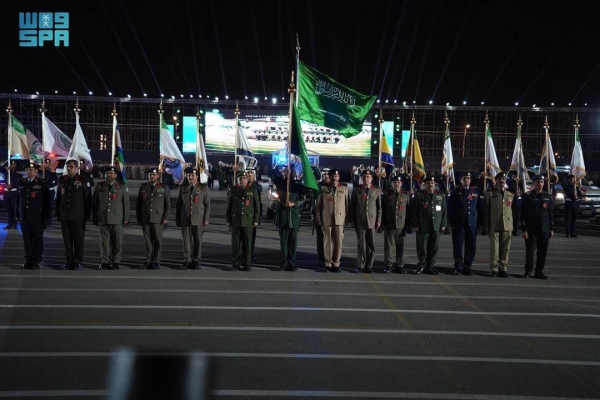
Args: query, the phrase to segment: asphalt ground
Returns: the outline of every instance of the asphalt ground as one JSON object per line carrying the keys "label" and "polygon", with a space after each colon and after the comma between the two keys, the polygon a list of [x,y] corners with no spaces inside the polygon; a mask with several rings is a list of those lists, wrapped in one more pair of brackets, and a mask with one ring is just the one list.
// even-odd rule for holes
{"label": "asphalt ground", "polygon": [[[40,270],[22,270],[22,242],[19,230],[0,231],[0,398],[57,399],[109,398],[114,358],[123,347],[142,354],[160,354],[168,358],[199,356],[212,362],[207,387],[212,398],[243,399],[335,398],[514,399],[561,399],[600,398],[600,268],[597,237],[581,235],[577,238],[553,237],[546,266],[547,281],[522,278],[525,251],[523,238],[513,236],[508,279],[487,277],[488,239],[479,235],[474,277],[452,275],[451,235],[441,236],[438,264],[440,276],[382,274],[383,234],[376,234],[376,267],[373,275],[349,273],[356,263],[356,235],[347,227],[340,274],[327,273],[317,262],[316,239],[307,220],[299,230],[298,271],[279,271],[279,235],[270,221],[263,220],[257,234],[255,267],[251,272],[225,270],[230,266],[230,238],[224,217],[226,191],[212,190],[211,222],[204,232],[202,270],[179,270],[182,250],[180,231],[174,226],[174,210],[165,235],[161,270],[136,270],[145,259],[141,229],[134,222],[125,229],[125,246],[122,267],[119,271],[96,271],[99,260],[98,228],[88,224],[83,269],[79,271],[60,271],[64,253],[60,229],[56,223],[45,233],[45,259]],[[147,373],[141,383],[151,388],[178,374],[183,381],[188,379],[165,361],[164,367]],[[413,270],[416,260],[415,235],[406,236],[406,265]],[[171,398],[154,392],[144,398]],[[137,182],[131,182],[132,194],[137,191]]]}

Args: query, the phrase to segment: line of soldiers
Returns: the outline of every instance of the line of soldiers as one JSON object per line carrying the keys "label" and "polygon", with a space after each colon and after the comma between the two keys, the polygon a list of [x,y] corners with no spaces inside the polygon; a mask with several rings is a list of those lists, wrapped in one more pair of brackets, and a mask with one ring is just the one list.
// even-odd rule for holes
{"label": "line of soldiers", "polygon": [[[482,224],[490,240],[490,276],[508,277],[508,262],[513,226],[512,208],[515,197],[506,187],[506,174],[500,172],[495,178],[495,186],[487,190],[483,197],[471,183],[471,173],[465,173],[446,201],[446,195],[436,189],[436,178],[430,175],[424,180],[425,190],[419,190],[412,196],[402,189],[403,177],[398,174],[390,178],[391,188],[383,191],[372,185],[373,175],[368,169],[362,172],[362,183],[349,193],[348,187],[340,182],[340,171],[332,168],[322,180],[319,194],[315,200],[315,219],[322,236],[323,247],[316,246],[327,270],[339,273],[345,226],[350,222],[357,236],[357,264],[354,272],[372,273],[375,256],[375,232],[381,228],[384,233],[384,272],[406,273],[404,266],[404,243],[407,230],[411,228],[415,230],[418,262],[415,273],[438,274],[436,263],[440,234],[451,226],[455,274],[472,275],[471,269],[476,250],[477,227]],[[66,260],[61,269],[81,269],[86,223],[91,218],[100,231],[101,263],[97,269],[119,269],[122,251],[123,229],[129,222],[130,201],[128,187],[117,179],[117,171],[113,166],[105,168],[105,181],[99,183],[92,196],[90,182],[80,174],[76,159],[66,162],[67,174],[57,179],[56,215],[61,224]],[[254,170],[236,172],[236,183],[228,192],[226,221],[232,235],[232,270],[251,271],[256,230],[262,213],[261,190]],[[31,163],[25,169],[27,176],[17,182],[17,187],[26,261],[22,268],[38,268],[43,255],[43,231],[49,224],[52,198],[48,185],[38,175],[39,166]],[[543,271],[554,222],[551,196],[544,190],[544,176],[535,175],[533,190],[523,196],[521,211],[522,236],[526,244],[525,277],[547,278]],[[209,224],[210,198],[207,186],[199,183],[200,172],[194,168],[187,168],[185,182],[181,185],[176,206],[176,225],[181,228],[183,243],[183,261],[180,268],[200,269],[203,229]],[[163,230],[168,221],[170,206],[169,188],[160,182],[158,168],[151,168],[148,173],[148,181],[141,184],[137,195],[136,216],[144,235],[146,261],[140,268],[160,269]],[[287,174],[273,169],[271,177],[280,194],[274,221],[280,232],[281,268],[292,272],[297,269],[296,254],[300,214],[305,198],[302,183],[291,172],[289,184]]]}

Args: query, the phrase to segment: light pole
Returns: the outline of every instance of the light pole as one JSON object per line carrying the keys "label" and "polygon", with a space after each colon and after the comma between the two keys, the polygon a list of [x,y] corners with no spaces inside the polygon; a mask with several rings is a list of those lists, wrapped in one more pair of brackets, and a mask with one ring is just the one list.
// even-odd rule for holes
{"label": "light pole", "polygon": [[463,159],[465,156],[465,149],[466,141],[467,131],[470,127],[470,124],[466,124],[464,130],[463,140],[462,153],[462,155]]}

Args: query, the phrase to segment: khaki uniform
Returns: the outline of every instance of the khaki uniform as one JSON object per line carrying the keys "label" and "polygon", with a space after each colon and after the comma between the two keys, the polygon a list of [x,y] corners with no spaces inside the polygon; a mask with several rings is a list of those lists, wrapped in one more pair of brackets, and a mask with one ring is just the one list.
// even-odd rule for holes
{"label": "khaki uniform", "polygon": [[209,223],[210,211],[210,199],[208,187],[199,183],[193,186],[188,183],[180,186],[179,194],[176,205],[176,225],[181,228],[183,241],[183,261],[187,263],[192,261],[199,262],[202,252],[202,238],[204,226]]}
{"label": "khaki uniform", "polygon": [[349,207],[349,195],[347,186],[338,183],[338,186],[328,185],[321,186],[322,191],[317,200],[316,222],[320,229],[322,229],[324,242],[324,255],[326,267],[335,267],[339,269],[344,235],[344,226],[347,222]]}
{"label": "khaki uniform", "polygon": [[94,225],[99,227],[101,250],[101,264],[117,264],[121,261],[122,252],[123,226],[128,223],[130,215],[130,199],[128,188],[123,184],[115,181],[111,188],[106,181],[98,183],[94,192],[92,206],[92,216]]}
{"label": "khaki uniform", "polygon": [[356,231],[357,239],[357,266],[359,270],[368,269],[372,269],[375,257],[374,234],[375,229],[381,222],[381,192],[379,188],[372,186],[368,187],[361,185],[353,190],[350,207],[350,220]]}
{"label": "khaki uniform", "polygon": [[153,185],[148,181],[140,185],[136,206],[136,215],[137,221],[142,227],[145,241],[146,259],[146,263],[159,263],[161,259],[162,249],[163,226],[161,221],[168,220],[170,211],[170,193],[168,187],[158,182]]}
{"label": "khaki uniform", "polygon": [[382,202],[382,228],[384,231],[384,266],[391,267],[395,261],[398,267],[403,269],[404,261],[405,228],[407,222],[409,199],[409,194],[401,190],[397,192],[393,190],[385,190]]}
{"label": "khaki uniform", "polygon": [[413,214],[412,221],[413,228],[418,229],[416,237],[417,256],[419,261],[417,268],[434,268],[436,263],[436,256],[438,251],[440,232],[441,228],[447,226],[446,200],[444,194],[436,190],[431,194],[424,190],[416,193],[413,200],[412,209]]}
{"label": "khaki uniform", "polygon": [[488,233],[490,248],[489,256],[490,268],[492,272],[506,271],[509,263],[509,254],[512,237],[513,224],[512,211],[512,203],[514,199],[514,195],[507,190],[502,191],[497,188],[487,189],[485,194],[484,207],[484,227]]}
{"label": "khaki uniform", "polygon": [[252,232],[253,224],[259,222],[260,216],[260,209],[259,196],[255,189],[249,187],[245,188],[235,184],[230,190],[228,194],[226,216],[226,222],[230,224],[232,235],[232,263],[234,267],[239,267],[240,264],[248,268],[251,263],[251,254]]}

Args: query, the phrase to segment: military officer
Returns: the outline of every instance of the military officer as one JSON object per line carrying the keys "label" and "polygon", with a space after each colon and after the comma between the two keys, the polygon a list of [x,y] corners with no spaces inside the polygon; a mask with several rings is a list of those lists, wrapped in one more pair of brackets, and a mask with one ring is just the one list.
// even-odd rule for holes
{"label": "military officer", "polygon": [[513,222],[512,211],[512,204],[514,200],[514,195],[506,189],[506,175],[503,171],[494,176],[496,182],[494,187],[486,191],[483,208],[484,228],[488,235],[490,248],[489,252],[490,272],[491,277],[497,276],[505,278],[509,277],[507,270],[509,262],[509,254],[512,237]]}
{"label": "military officer", "polygon": [[[254,188],[258,194],[259,202],[259,226],[260,224],[260,216],[261,218],[263,213],[262,202],[262,185],[257,181],[256,177],[257,175],[256,168],[246,168],[248,179],[248,186]],[[257,227],[253,227],[252,234],[252,242],[251,251],[252,257],[251,255],[252,262],[256,262],[255,253],[255,249],[256,233]]]}
{"label": "military officer", "polygon": [[145,243],[146,259],[146,263],[141,265],[140,268],[155,269],[159,269],[161,260],[162,250],[163,227],[168,223],[170,208],[170,192],[168,187],[159,182],[159,173],[158,169],[154,167],[149,169],[148,174],[149,181],[141,184],[138,194],[136,205],[136,215],[137,221],[142,227]]}
{"label": "military officer", "polygon": [[20,222],[24,244],[25,256],[25,263],[20,268],[33,269],[38,269],[44,252],[43,235],[43,231],[47,226],[51,213],[51,199],[50,192],[45,182],[37,176],[39,166],[33,163],[29,163],[25,168],[26,176],[15,183],[18,191],[19,207],[18,219]]}
{"label": "military officer", "polygon": [[[329,186],[330,181],[328,173],[330,169],[328,168],[321,171],[321,179],[318,185],[320,190],[312,196],[312,210],[313,236],[316,230],[317,251],[318,259],[320,263],[325,263],[323,229],[318,225],[317,220],[317,204],[319,196],[323,191],[325,186]],[[326,271],[330,269],[330,267],[326,267]]]}
{"label": "military officer", "polygon": [[241,171],[236,174],[237,184],[231,187],[228,194],[226,214],[226,218],[227,226],[231,229],[232,237],[232,262],[231,271],[241,269],[248,271],[252,271],[251,262],[251,254],[252,228],[258,226],[260,212],[259,207],[258,193],[252,188],[248,188],[248,178],[246,172]]}
{"label": "military officer", "polygon": [[480,207],[479,194],[477,188],[471,185],[471,172],[466,172],[461,175],[460,185],[454,188],[450,195],[449,202],[448,219],[452,232],[452,236],[454,263],[454,274],[473,275],[471,268],[476,252],[477,229],[478,223],[478,211]]}
{"label": "military officer", "polygon": [[424,179],[425,189],[421,191],[416,192],[413,198],[412,209],[412,225],[417,235],[416,242],[418,262],[416,274],[423,272],[434,275],[439,274],[435,267],[436,261],[435,257],[438,253],[440,233],[444,233],[447,223],[447,218],[446,201],[442,192],[435,190],[436,181],[434,176],[429,176]]}
{"label": "military officer", "polygon": [[387,273],[391,270],[396,273],[405,274],[404,263],[404,251],[406,227],[408,226],[407,219],[409,215],[408,208],[410,199],[410,195],[402,190],[402,177],[398,175],[391,176],[391,188],[384,192],[382,203],[382,228],[384,232],[384,272]]}
{"label": "military officer", "polygon": [[[293,171],[288,175],[284,170],[283,175],[279,170],[273,169],[270,174],[272,181],[277,187],[279,194],[279,199],[275,212],[274,223],[279,229],[280,243],[280,247],[282,259],[279,270],[296,271],[297,267],[296,262],[296,254],[298,230],[300,226],[300,211],[306,199],[303,191],[303,187],[300,181],[295,180],[295,175]],[[287,196],[287,180],[289,176],[292,180],[289,187],[289,200]]]}
{"label": "military officer", "polygon": [[196,168],[189,167],[185,172],[187,173],[187,182],[180,186],[178,199],[176,205],[176,225],[181,228],[183,243],[183,262],[180,269],[187,269],[185,268],[197,269],[201,268],[200,262],[202,251],[202,239],[204,227],[209,225],[210,209],[210,200],[209,191],[207,185],[199,182],[200,171]]}
{"label": "military officer", "polygon": [[[22,177],[17,171],[17,165],[14,160],[9,163],[8,169],[2,168],[4,174],[7,180],[7,184],[4,196],[4,200],[7,217],[7,225],[3,229],[17,229],[18,211],[18,199],[17,186],[19,181]],[[10,173],[10,183],[8,183],[9,175]]]}
{"label": "military officer", "polygon": [[321,186],[322,191],[317,200],[316,211],[316,221],[318,228],[322,230],[324,246],[324,259],[326,270],[337,273],[340,272],[340,263],[342,251],[344,235],[344,226],[348,223],[349,209],[349,196],[348,187],[340,183],[340,170],[331,168],[328,172],[328,177],[329,183]]}
{"label": "military officer", "polygon": [[93,197],[92,210],[93,224],[99,227],[101,256],[101,263],[98,267],[97,270],[107,269],[111,270],[118,269],[122,254],[123,232],[123,228],[129,223],[130,213],[130,197],[127,186],[123,183],[117,180],[117,169],[113,166],[109,166],[104,168],[106,180],[99,183],[95,188]]}
{"label": "military officer", "polygon": [[363,184],[353,189],[350,205],[350,221],[356,232],[357,238],[357,267],[356,272],[373,273],[372,269],[375,257],[374,234],[381,224],[381,192],[379,188],[372,185],[373,175],[369,170],[364,170],[361,176]]}
{"label": "military officer", "polygon": [[575,228],[577,217],[579,210],[579,199],[583,197],[581,190],[577,186],[575,180],[575,175],[570,174],[567,178],[567,181],[563,188],[565,197],[564,210],[565,229],[566,237],[578,238],[578,237],[575,233]]}
{"label": "military officer", "polygon": [[553,203],[551,196],[547,192],[543,190],[545,180],[543,175],[535,175],[532,179],[534,188],[523,196],[521,219],[522,229],[522,236],[525,240],[526,250],[525,272],[523,277],[527,278],[530,277],[534,266],[534,256],[537,250],[537,258],[535,262],[535,269],[534,278],[546,280],[547,278],[543,271],[549,246],[549,241],[554,235],[553,230],[554,226]]}
{"label": "military officer", "polygon": [[89,220],[91,212],[92,198],[89,182],[80,176],[78,172],[78,161],[70,158],[66,163],[67,174],[60,177],[57,185],[56,210],[57,219],[61,222],[62,234],[66,252],[66,262],[60,269],[72,269],[77,270],[81,268],[80,264],[83,259],[83,254],[85,239],[85,232],[86,222]]}

